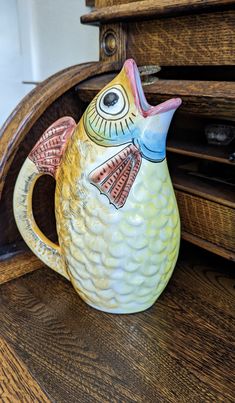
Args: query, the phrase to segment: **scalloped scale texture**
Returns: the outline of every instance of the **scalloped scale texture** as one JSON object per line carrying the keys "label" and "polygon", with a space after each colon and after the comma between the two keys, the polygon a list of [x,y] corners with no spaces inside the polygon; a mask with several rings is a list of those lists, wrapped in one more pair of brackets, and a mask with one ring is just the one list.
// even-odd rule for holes
{"label": "scalloped scale texture", "polygon": [[77,139],[67,149],[58,172],[56,194],[56,215],[59,240],[69,275],[74,286],[81,298],[90,305],[103,311],[115,313],[131,313],[145,310],[154,303],[165,287],[170,278],[178,256],[180,233],[180,224],[178,210],[174,193],[168,171],[166,160],[160,163],[153,163],[143,160],[138,174],[124,206],[118,210],[111,204],[106,196],[100,193],[98,189],[89,183],[89,175],[91,171],[124,147],[106,148],[96,145],[89,140],[85,141]]}

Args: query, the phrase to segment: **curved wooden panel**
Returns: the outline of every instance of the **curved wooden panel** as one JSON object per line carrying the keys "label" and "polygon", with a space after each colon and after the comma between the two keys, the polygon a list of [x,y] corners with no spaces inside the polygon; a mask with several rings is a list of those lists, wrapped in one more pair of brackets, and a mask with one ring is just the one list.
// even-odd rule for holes
{"label": "curved wooden panel", "polygon": [[87,63],[70,67],[59,72],[38,85],[35,89],[28,94],[16,108],[9,117],[0,131],[0,195],[3,188],[4,182],[7,172],[17,150],[19,144],[24,138],[28,132],[47,108],[63,94],[80,82],[94,75],[110,71],[115,70],[119,67],[117,63],[106,63]]}
{"label": "curved wooden panel", "polygon": [[[76,95],[75,88],[77,84],[86,79],[95,75],[115,70],[120,66],[116,63],[90,63],[71,67],[60,72],[38,85],[34,90],[23,99],[10,116],[2,128],[0,134],[0,256],[0,267],[4,267],[2,275],[9,279],[9,274],[13,278],[28,271],[27,265],[22,264],[19,270],[12,266],[12,274],[6,272],[5,262],[15,256],[17,260],[21,258],[18,254],[25,251],[26,247],[17,229],[14,218],[12,201],[15,182],[22,164],[32,148],[42,134],[54,121],[63,116],[71,116],[77,123],[85,110],[89,100],[82,100]],[[48,238],[55,242],[57,238],[54,208],[54,196],[55,182],[50,176],[44,175],[36,184],[33,196],[33,209],[35,219],[39,227]]]}

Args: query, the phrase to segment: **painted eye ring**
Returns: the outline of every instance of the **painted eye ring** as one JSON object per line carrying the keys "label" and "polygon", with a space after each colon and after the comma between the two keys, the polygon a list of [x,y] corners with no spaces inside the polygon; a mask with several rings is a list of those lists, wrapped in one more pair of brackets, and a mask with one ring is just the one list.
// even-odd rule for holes
{"label": "painted eye ring", "polygon": [[127,95],[124,88],[120,84],[115,86],[107,89],[99,95],[97,100],[96,107],[98,114],[105,119],[110,120],[117,120],[122,118],[128,113],[129,109],[129,103]]}

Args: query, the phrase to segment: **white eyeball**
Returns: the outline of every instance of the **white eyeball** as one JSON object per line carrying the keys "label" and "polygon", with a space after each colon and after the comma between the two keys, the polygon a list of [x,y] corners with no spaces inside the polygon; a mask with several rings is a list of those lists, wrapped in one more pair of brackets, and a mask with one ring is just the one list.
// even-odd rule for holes
{"label": "white eyeball", "polygon": [[98,113],[104,118],[110,120],[117,120],[122,118],[128,113],[129,109],[129,104],[127,96],[125,91],[122,86],[117,85],[106,90],[98,97],[96,105]]}

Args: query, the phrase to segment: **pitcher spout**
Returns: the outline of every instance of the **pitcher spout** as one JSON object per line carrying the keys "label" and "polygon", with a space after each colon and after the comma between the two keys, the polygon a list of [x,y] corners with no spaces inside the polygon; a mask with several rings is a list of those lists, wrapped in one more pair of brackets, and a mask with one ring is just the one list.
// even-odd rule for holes
{"label": "pitcher spout", "polygon": [[139,112],[139,117],[133,136],[133,144],[140,150],[142,157],[152,162],[160,162],[165,158],[166,150],[166,139],[169,127],[174,113],[183,101],[179,98],[173,98],[154,106],[150,105],[147,101],[144,93],[137,65],[133,59],[128,59],[125,63],[123,69],[130,82],[135,104]]}

